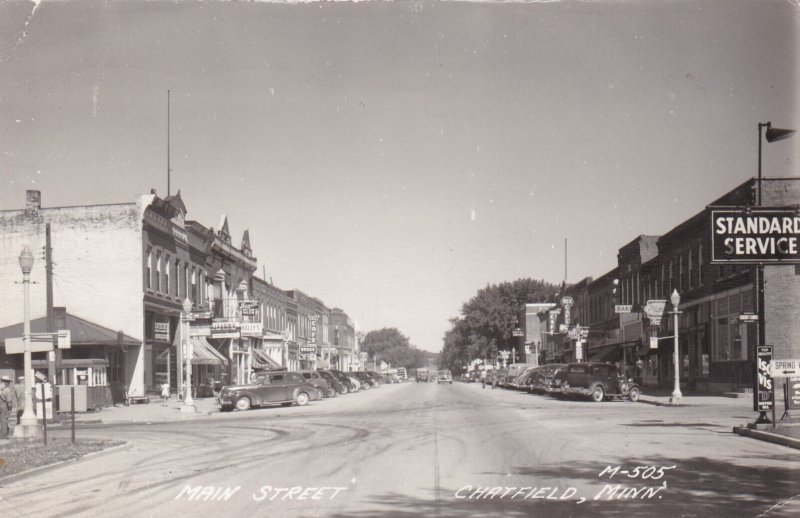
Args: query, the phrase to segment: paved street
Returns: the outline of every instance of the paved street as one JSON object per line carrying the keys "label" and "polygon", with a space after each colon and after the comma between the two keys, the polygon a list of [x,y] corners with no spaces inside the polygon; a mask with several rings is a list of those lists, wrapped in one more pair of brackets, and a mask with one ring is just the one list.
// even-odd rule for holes
{"label": "paved street", "polygon": [[8,516],[171,516],[236,517],[259,516],[453,516],[791,516],[800,511],[800,486],[796,473],[800,451],[733,435],[731,427],[753,419],[749,400],[724,401],[718,405],[674,408],[624,402],[594,403],[554,399],[467,384],[440,385],[408,383],[312,403],[305,407],[259,409],[242,413],[203,415],[194,419],[146,424],[124,423],[79,427],[78,437],[110,437],[130,441],[130,447],[2,484],[2,508]]}

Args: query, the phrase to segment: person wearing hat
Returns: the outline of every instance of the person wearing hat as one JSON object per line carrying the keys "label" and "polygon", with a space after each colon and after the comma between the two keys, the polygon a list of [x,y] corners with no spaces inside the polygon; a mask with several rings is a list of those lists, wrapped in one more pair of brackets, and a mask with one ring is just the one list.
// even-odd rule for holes
{"label": "person wearing hat", "polygon": [[16,424],[19,425],[21,420],[21,416],[23,415],[25,408],[24,392],[25,388],[25,376],[18,376],[18,383],[14,384],[14,389],[16,412]]}
{"label": "person wearing hat", "polygon": [[4,439],[8,437],[9,433],[8,420],[9,416],[9,412],[13,406],[14,402],[14,394],[10,387],[12,380],[9,376],[5,375],[0,376],[0,439]]}

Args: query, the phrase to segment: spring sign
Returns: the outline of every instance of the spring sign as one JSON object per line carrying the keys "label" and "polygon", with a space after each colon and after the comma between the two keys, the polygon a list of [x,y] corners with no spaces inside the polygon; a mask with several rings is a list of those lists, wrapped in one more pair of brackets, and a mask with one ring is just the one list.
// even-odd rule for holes
{"label": "spring sign", "polygon": [[780,209],[752,208],[748,210],[742,209],[711,210],[711,221],[712,263],[743,263],[747,264],[770,263],[800,263],[800,215],[796,210]]}

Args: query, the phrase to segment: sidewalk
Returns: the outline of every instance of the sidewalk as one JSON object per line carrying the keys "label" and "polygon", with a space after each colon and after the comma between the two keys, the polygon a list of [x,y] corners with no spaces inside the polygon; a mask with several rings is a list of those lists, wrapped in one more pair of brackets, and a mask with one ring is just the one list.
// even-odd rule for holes
{"label": "sidewalk", "polygon": [[[140,403],[127,406],[118,406],[106,407],[98,411],[75,413],[76,424],[140,423],[174,421],[208,416],[221,412],[216,398],[211,397],[194,399],[197,412],[192,414],[181,412],[182,403],[174,397],[164,403],[161,399],[152,398],[149,404]],[[60,418],[61,424],[52,426],[69,426],[71,417],[69,413],[61,413]]]}
{"label": "sidewalk", "polygon": [[719,406],[740,407],[752,405],[752,395],[737,398],[724,396],[720,394],[714,394],[682,391],[682,397],[679,404],[675,404],[671,403],[671,391],[663,390],[649,390],[645,389],[640,396],[639,402],[661,406]]}

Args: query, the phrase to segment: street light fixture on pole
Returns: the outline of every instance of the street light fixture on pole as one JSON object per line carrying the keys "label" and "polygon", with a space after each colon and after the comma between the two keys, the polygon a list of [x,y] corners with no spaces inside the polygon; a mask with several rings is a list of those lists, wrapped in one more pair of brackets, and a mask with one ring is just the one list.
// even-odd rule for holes
{"label": "street light fixture on pole", "polygon": [[24,302],[23,307],[24,314],[23,327],[24,355],[24,410],[19,425],[14,430],[14,438],[22,439],[37,438],[40,434],[39,425],[33,409],[32,386],[31,373],[32,375],[30,315],[30,275],[34,262],[34,258],[27,245],[26,245],[18,258],[23,275]]}
{"label": "street light fixture on pole", "polygon": [[671,312],[674,316],[674,356],[673,360],[674,364],[674,389],[671,395],[670,403],[675,404],[679,404],[682,398],[682,394],[680,388],[680,378],[679,369],[680,365],[679,348],[679,316],[682,312],[678,310],[678,308],[680,301],[680,296],[675,288],[670,298],[673,308]]}
{"label": "street light fixture on pole", "polygon": [[192,302],[188,297],[183,300],[183,311],[181,314],[181,321],[182,327],[181,332],[182,336],[182,340],[185,345],[185,367],[186,371],[185,378],[185,396],[183,404],[180,411],[186,413],[195,413],[196,409],[192,394],[192,383],[191,379],[193,351],[193,345],[189,336],[189,322],[191,318]]}

